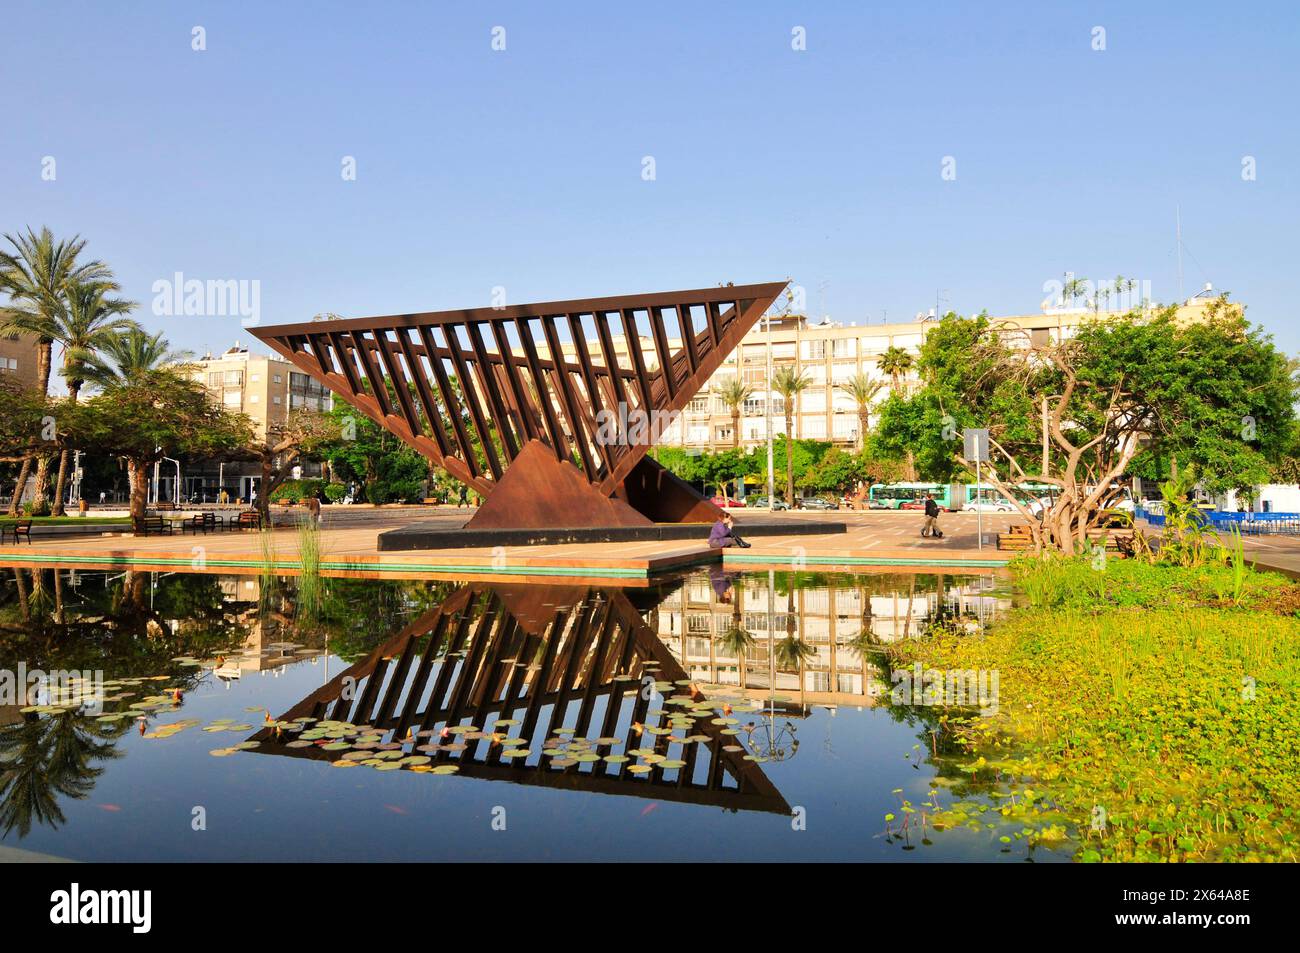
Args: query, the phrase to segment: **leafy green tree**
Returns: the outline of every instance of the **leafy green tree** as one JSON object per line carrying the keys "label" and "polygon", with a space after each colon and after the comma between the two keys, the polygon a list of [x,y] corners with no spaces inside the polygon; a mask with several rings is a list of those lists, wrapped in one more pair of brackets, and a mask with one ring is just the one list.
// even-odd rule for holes
{"label": "leafy green tree", "polygon": [[749,468],[745,454],[736,447],[717,453],[703,454],[696,458],[695,471],[695,479],[699,479],[707,486],[716,487],[720,495],[725,495],[728,486],[736,480],[746,474]]}
{"label": "leafy green tree", "polygon": [[146,493],[149,466],[164,456],[201,458],[230,453],[248,445],[252,439],[252,424],[245,415],[229,413],[211,401],[202,385],[164,367],[134,382],[113,383],[82,405],[63,409],[73,417],[72,432],[81,445],[89,450],[126,457],[132,477],[130,513],[137,521],[146,514]]}
{"label": "leafy green tree", "polygon": [[362,483],[366,500],[372,503],[390,502],[394,499],[416,499],[427,470],[424,458],[389,431],[379,426],[351,406],[337,402],[330,414],[337,428],[338,438],[324,443],[318,449],[341,479]]}
{"label": "leafy green tree", "polygon": [[865,472],[861,455],[848,453],[840,448],[832,447],[812,469],[812,484],[818,491],[842,494],[863,480]]}
{"label": "leafy green tree", "polygon": [[[962,459],[961,429],[972,425],[989,428],[991,461],[981,473],[1028,518],[1037,545],[1071,552],[1086,542],[1124,492],[1124,480],[1153,460],[1168,459],[1195,468],[1203,487],[1214,493],[1267,480],[1269,463],[1280,458],[1294,419],[1295,386],[1283,357],[1262,332],[1246,323],[1242,309],[1221,298],[1197,322],[1178,322],[1175,309],[1088,321],[1064,340],[1034,343],[1018,326],[993,326],[987,318],[946,318],[927,336],[918,367],[924,385],[913,397],[886,402],[880,426],[882,442],[898,452],[913,448],[929,479],[975,470]],[[1026,482],[1049,483],[1058,493],[1050,506],[1033,507],[1016,485]]]}

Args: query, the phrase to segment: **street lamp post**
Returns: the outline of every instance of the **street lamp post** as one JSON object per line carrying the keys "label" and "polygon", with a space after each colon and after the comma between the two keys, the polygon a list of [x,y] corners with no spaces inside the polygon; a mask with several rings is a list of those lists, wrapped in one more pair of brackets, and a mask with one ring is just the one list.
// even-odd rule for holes
{"label": "street lamp post", "polygon": [[772,390],[772,343],[771,314],[766,316],[766,369],[765,392],[766,440],[767,458],[767,496],[769,512],[775,512],[774,481],[774,456],[773,433],[771,400]]}

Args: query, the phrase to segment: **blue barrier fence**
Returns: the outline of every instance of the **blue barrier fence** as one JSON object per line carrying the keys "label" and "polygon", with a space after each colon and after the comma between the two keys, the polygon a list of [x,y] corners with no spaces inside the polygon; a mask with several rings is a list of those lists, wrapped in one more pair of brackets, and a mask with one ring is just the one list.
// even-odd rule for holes
{"label": "blue barrier fence", "polygon": [[[1300,535],[1300,513],[1268,512],[1232,512],[1200,510],[1201,515],[1205,524],[1220,532],[1230,532],[1234,529],[1244,535]],[[1137,517],[1148,521],[1152,526],[1161,527],[1165,524],[1165,515],[1154,513],[1139,506],[1136,510]]]}

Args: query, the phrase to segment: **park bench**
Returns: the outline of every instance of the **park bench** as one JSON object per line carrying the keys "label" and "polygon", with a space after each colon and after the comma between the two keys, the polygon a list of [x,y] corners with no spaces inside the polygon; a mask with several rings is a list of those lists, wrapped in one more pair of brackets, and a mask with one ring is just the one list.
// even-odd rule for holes
{"label": "park bench", "polygon": [[255,511],[246,511],[240,513],[237,519],[232,521],[230,525],[231,529],[241,529],[251,528],[260,530],[262,526],[262,522],[260,514]]}
{"label": "park bench", "polygon": [[[1013,525],[1008,532],[998,534],[997,549],[1008,551],[1028,551],[1034,548],[1033,537],[1027,528]],[[1133,533],[1109,533],[1104,539],[1104,548],[1107,553],[1112,553],[1122,556],[1131,556],[1133,552]],[[1089,542],[1094,545],[1098,540],[1094,539]]]}
{"label": "park bench", "polygon": [[2,544],[6,535],[12,535],[14,544],[18,543],[21,537],[25,537],[30,545],[31,543],[31,532],[32,522],[29,518],[28,520],[20,520],[10,525],[0,525],[0,542]]}
{"label": "park bench", "polygon": [[1012,525],[1007,532],[998,534],[997,541],[998,550],[1017,551],[1033,550],[1034,545],[1033,537],[1028,528],[1022,525]]}
{"label": "park bench", "polygon": [[152,534],[157,535],[171,535],[173,531],[171,523],[162,516],[147,516],[133,520],[133,531],[138,535],[148,536]]}
{"label": "park bench", "polygon": [[201,532],[206,533],[210,531],[215,531],[218,525],[218,517],[213,513],[203,513],[194,515],[187,519],[183,525],[183,531],[193,530],[195,533]]}

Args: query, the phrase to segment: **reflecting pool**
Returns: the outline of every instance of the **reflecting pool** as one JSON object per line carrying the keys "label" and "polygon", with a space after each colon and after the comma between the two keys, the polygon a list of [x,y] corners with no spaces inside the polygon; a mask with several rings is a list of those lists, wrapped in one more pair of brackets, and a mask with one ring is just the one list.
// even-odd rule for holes
{"label": "reflecting pool", "polygon": [[35,687],[26,697],[0,697],[0,846],[82,860],[776,859],[783,860],[1066,860],[1071,852],[1004,844],[994,823],[937,831],[908,823],[908,805],[987,798],[950,761],[936,726],[941,709],[894,704],[881,647],[944,626],[974,632],[1012,606],[1004,579],[980,575],[697,572],[639,587],[427,582],[145,573],[23,569],[0,569],[0,670]]}

